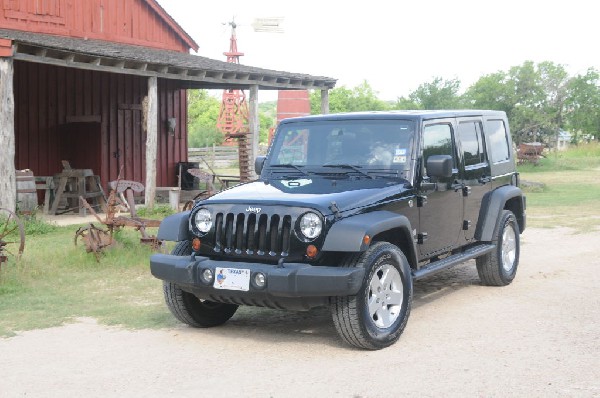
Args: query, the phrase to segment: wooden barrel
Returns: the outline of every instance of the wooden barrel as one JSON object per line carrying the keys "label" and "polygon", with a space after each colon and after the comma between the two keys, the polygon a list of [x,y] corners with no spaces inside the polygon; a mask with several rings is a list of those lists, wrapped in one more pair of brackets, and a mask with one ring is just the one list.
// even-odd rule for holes
{"label": "wooden barrel", "polygon": [[30,214],[35,211],[38,205],[37,194],[34,174],[30,169],[26,169],[24,170],[17,170],[16,173],[17,201],[17,207],[20,212],[24,214]]}

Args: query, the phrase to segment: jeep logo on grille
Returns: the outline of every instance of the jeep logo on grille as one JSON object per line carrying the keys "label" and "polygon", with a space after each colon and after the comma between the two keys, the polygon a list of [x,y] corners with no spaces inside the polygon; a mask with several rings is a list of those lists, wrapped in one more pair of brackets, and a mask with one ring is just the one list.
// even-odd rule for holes
{"label": "jeep logo on grille", "polygon": [[249,212],[256,213],[256,214],[260,213],[262,209],[259,207],[254,207],[250,206],[244,211]]}

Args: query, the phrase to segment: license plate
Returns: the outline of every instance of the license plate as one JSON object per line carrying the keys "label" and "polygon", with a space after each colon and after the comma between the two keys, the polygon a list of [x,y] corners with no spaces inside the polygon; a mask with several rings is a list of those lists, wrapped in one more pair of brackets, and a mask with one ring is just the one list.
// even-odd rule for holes
{"label": "license plate", "polygon": [[216,267],[216,275],[213,287],[217,289],[248,291],[250,282],[250,270],[246,269],[224,268]]}

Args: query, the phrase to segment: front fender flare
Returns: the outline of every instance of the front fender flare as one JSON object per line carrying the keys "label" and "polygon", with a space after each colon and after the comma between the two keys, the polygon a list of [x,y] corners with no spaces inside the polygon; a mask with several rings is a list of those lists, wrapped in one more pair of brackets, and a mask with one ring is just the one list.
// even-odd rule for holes
{"label": "front fender flare", "polygon": [[374,212],[361,214],[343,219],[335,223],[329,230],[321,251],[348,252],[363,252],[369,247],[362,242],[365,235],[372,237],[380,233],[390,230],[399,228],[404,231],[404,237],[408,239],[411,246],[412,253],[404,253],[409,259],[414,258],[416,252],[414,248],[414,242],[412,238],[412,228],[409,220],[406,216],[387,211],[378,211]]}
{"label": "front fender flare", "polygon": [[177,242],[189,239],[189,218],[191,211],[186,211],[167,216],[161,223],[157,235],[158,240],[174,241]]}

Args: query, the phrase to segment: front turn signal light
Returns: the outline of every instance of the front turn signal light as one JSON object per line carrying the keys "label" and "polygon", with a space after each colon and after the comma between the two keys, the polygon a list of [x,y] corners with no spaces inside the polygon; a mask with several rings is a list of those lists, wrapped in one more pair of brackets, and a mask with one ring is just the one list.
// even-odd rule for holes
{"label": "front turn signal light", "polygon": [[192,241],[192,249],[195,251],[199,251],[201,246],[201,240],[198,238],[194,238]]}
{"label": "front turn signal light", "polygon": [[312,259],[316,257],[318,253],[318,249],[313,245],[309,245],[306,250],[306,254],[308,258]]}

